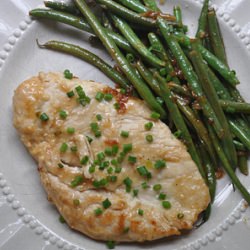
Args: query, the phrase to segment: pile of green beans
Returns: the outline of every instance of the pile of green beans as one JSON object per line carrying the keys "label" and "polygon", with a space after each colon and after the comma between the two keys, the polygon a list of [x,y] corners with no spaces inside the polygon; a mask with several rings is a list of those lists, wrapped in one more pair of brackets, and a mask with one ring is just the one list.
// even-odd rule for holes
{"label": "pile of green beans", "polygon": [[[234,70],[230,69],[223,40],[215,10],[209,8],[209,0],[205,0],[201,12],[198,22],[198,26],[195,38],[190,38],[187,34],[187,28],[182,19],[183,14],[180,6],[175,6],[172,14],[162,12],[155,0],[132,1],[128,0],[96,0],[95,12],[84,0],[73,0],[69,5],[60,1],[45,1],[46,8],[35,9],[30,11],[31,16],[38,19],[43,18],[63,23],[95,36],[101,43],[119,67],[114,68],[92,53],[81,47],[61,41],[49,41],[39,47],[66,53],[82,59],[89,63],[93,64],[123,89],[144,99],[150,108],[160,114],[162,121],[169,125],[173,133],[178,132],[179,138],[183,141],[209,188],[212,204],[216,193],[216,171],[224,169],[247,202],[250,204],[250,194],[240,181],[235,172],[237,168],[243,175],[248,175],[247,161],[250,149],[250,104],[245,102],[236,87],[239,81]],[[100,20],[96,14],[96,6],[101,13]],[[206,213],[206,217],[210,210],[211,204]]]}

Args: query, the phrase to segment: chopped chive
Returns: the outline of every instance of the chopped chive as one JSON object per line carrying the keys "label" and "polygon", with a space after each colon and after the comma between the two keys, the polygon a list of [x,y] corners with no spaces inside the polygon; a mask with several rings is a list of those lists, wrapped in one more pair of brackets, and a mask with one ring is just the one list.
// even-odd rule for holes
{"label": "chopped chive", "polygon": [[66,119],[68,115],[66,111],[64,110],[60,110],[59,113],[60,118],[62,119]]}
{"label": "chopped chive", "polygon": [[109,161],[103,161],[105,162],[101,162],[99,168],[101,170],[103,170],[109,166]]}
{"label": "chopped chive", "polygon": [[144,210],[140,209],[138,209],[137,213],[141,216],[143,216],[144,212]]}
{"label": "chopped chive", "polygon": [[67,79],[72,79],[73,78],[73,74],[67,69],[65,69],[64,72],[64,77]]}
{"label": "chopped chive", "polygon": [[137,158],[134,156],[129,155],[128,158],[128,162],[132,164],[135,164],[137,162]]}
{"label": "chopped chive", "polygon": [[104,211],[100,208],[96,208],[94,211],[95,215],[98,216],[102,214],[103,212]]}
{"label": "chopped chive", "polygon": [[153,123],[151,122],[149,122],[144,125],[145,129],[149,131],[150,130],[152,129],[153,125]]}
{"label": "chopped chive", "polygon": [[114,156],[118,153],[119,149],[118,145],[116,144],[112,146],[112,155]]}
{"label": "chopped chive", "polygon": [[101,135],[101,131],[97,130],[99,131],[95,131],[94,133],[95,137],[99,138],[102,134]]}
{"label": "chopped chive", "polygon": [[111,162],[111,163],[113,166],[117,166],[118,165],[118,161],[116,159],[112,159]]}
{"label": "chopped chive", "polygon": [[131,151],[133,147],[132,148],[132,144],[124,144],[123,147],[123,151],[125,154]]}
{"label": "chopped chive", "polygon": [[75,132],[75,128],[71,127],[68,127],[67,129],[67,133],[70,134],[76,133]]}
{"label": "chopped chive", "polygon": [[58,163],[58,168],[64,168],[64,165],[62,163]]}
{"label": "chopped chive", "polygon": [[121,88],[120,91],[121,94],[126,94],[126,89]]}
{"label": "chopped chive", "polygon": [[108,93],[104,94],[104,100],[107,101],[111,101],[113,99],[113,95],[111,93]]}
{"label": "chopped chive", "polygon": [[180,130],[176,130],[178,131],[174,132],[174,136],[177,138],[181,138],[182,132]]}
{"label": "chopped chive", "polygon": [[164,77],[165,76],[167,75],[167,71],[166,68],[161,68],[159,71],[160,75]]}
{"label": "chopped chive", "polygon": [[148,182],[143,182],[141,185],[143,189],[146,189],[150,187],[147,183]]}
{"label": "chopped chive", "polygon": [[107,241],[106,244],[107,248],[110,249],[114,249],[116,244],[115,241]]}
{"label": "chopped chive", "polygon": [[94,180],[93,183],[92,183],[95,188],[99,188],[103,187],[108,184],[108,180],[106,178],[102,178],[104,179],[100,179],[98,182],[98,180]]}
{"label": "chopped chive", "polygon": [[178,213],[177,216],[178,219],[183,219],[184,218],[184,214],[182,213]]}
{"label": "chopped chive", "polygon": [[77,146],[72,146],[71,148],[70,146],[70,150],[73,152],[77,152],[78,149]]}
{"label": "chopped chive", "polygon": [[96,117],[97,120],[100,121],[102,120],[102,118],[101,114],[97,114]]}
{"label": "chopped chive", "polygon": [[74,179],[74,180],[71,181],[71,187],[75,187],[83,183],[84,179],[83,176],[79,175],[80,176],[76,176]]}
{"label": "chopped chive", "polygon": [[138,169],[137,170],[140,175],[144,177],[150,178],[153,176],[151,174],[145,166],[140,166],[136,168]]}
{"label": "chopped chive", "polygon": [[82,106],[85,106],[90,103],[91,99],[87,96],[86,96],[82,98],[79,97],[77,100]]}
{"label": "chopped chive", "polygon": [[109,167],[107,170],[108,175],[109,174],[112,174],[114,170],[112,167]]}
{"label": "chopped chive", "polygon": [[148,136],[147,134],[145,138],[147,142],[152,143],[153,141],[153,136],[150,134],[148,134]]}
{"label": "chopped chive", "polygon": [[129,132],[127,131],[121,131],[120,136],[124,137],[125,138],[129,137]]}
{"label": "chopped chive", "polygon": [[104,152],[107,156],[111,156],[112,154],[112,149],[113,148],[109,147],[105,149]]}
{"label": "chopped chive", "polygon": [[101,135],[101,131],[99,130],[99,126],[96,122],[92,122],[90,125],[91,129],[94,133],[95,137],[100,137]]}
{"label": "chopped chive", "polygon": [[120,108],[120,104],[116,102],[116,103],[113,104],[114,108],[117,110],[121,109]]}
{"label": "chopped chive", "polygon": [[161,184],[156,184],[153,186],[153,190],[157,192],[161,190],[162,187]]}
{"label": "chopped chive", "polygon": [[60,223],[65,223],[66,222],[63,216],[61,215],[60,214],[59,219]]}
{"label": "chopped chive", "polygon": [[160,193],[158,197],[159,200],[165,200],[166,198],[166,194],[162,193]]}
{"label": "chopped chive", "polygon": [[43,121],[48,121],[49,120],[49,116],[45,113],[42,113],[40,116],[40,120]]}
{"label": "chopped chive", "polygon": [[107,199],[109,198],[105,199],[102,203],[104,209],[106,209],[110,207],[112,205],[109,199]]}
{"label": "chopped chive", "polygon": [[136,197],[138,196],[139,190],[138,189],[134,189],[133,192],[133,196]]}
{"label": "chopped chive", "polygon": [[151,114],[151,118],[155,120],[158,120],[160,118],[160,114],[156,112],[152,112]]}
{"label": "chopped chive", "polygon": [[126,177],[123,181],[124,185],[125,183],[126,188],[126,192],[130,192],[131,191],[132,181],[129,177]]}
{"label": "chopped chive", "polygon": [[162,160],[157,160],[154,165],[155,170],[156,169],[160,169],[166,167],[166,162]]}
{"label": "chopped chive", "polygon": [[130,228],[129,227],[125,227],[127,228],[124,228],[123,233],[125,234],[129,232]]}
{"label": "chopped chive", "polygon": [[78,85],[80,86],[75,87],[75,89],[80,99],[84,99],[86,96],[86,95],[82,87],[83,86]]}
{"label": "chopped chive", "polygon": [[162,201],[162,204],[163,208],[168,209],[172,208],[171,207],[171,203],[168,201]]}
{"label": "chopped chive", "polygon": [[66,152],[68,148],[68,144],[66,143],[62,143],[60,147],[60,152],[64,153],[65,152]]}
{"label": "chopped chive", "polygon": [[97,101],[101,102],[103,100],[104,96],[105,95],[101,92],[97,92],[95,98]]}
{"label": "chopped chive", "polygon": [[120,173],[122,169],[121,167],[117,166],[115,168],[115,173]]}
{"label": "chopped chive", "polygon": [[75,199],[74,198],[73,203],[75,206],[79,206],[80,204],[80,200],[79,199]]}
{"label": "chopped chive", "polygon": [[80,161],[81,164],[86,165],[88,163],[89,159],[90,158],[86,155],[85,157],[84,155]]}
{"label": "chopped chive", "polygon": [[89,173],[94,173],[95,171],[95,165],[91,165],[88,170]]}
{"label": "chopped chive", "polygon": [[96,156],[98,160],[99,161],[103,161],[105,158],[105,154],[103,152],[99,152]]}
{"label": "chopped chive", "polygon": [[70,99],[71,98],[75,95],[73,90],[72,90],[68,92],[67,91],[67,95]]}
{"label": "chopped chive", "polygon": [[116,182],[117,180],[117,176],[113,175],[109,177],[109,181],[112,182]]}
{"label": "chopped chive", "polygon": [[99,129],[99,127],[97,123],[95,122],[91,123],[90,122],[90,126],[93,132],[94,131],[95,131]]}
{"label": "chopped chive", "polygon": [[90,144],[93,140],[90,136],[86,136],[87,139]]}

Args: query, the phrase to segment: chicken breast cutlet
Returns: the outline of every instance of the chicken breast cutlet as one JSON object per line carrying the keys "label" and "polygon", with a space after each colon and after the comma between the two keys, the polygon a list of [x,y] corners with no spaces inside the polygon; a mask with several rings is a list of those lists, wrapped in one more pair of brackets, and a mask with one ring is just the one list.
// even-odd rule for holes
{"label": "chicken breast cutlet", "polygon": [[18,131],[22,141],[38,163],[38,168],[42,183],[48,195],[49,200],[53,202],[70,227],[98,240],[135,241],[139,242],[157,239],[172,235],[179,235],[182,229],[191,229],[200,214],[210,203],[209,191],[196,166],[182,142],[175,138],[167,126],[159,120],[151,118],[152,112],[142,100],[122,94],[121,91],[93,81],[82,81],[77,78],[67,79],[60,73],[39,73],[39,75],[23,82],[16,90],[13,98],[14,118],[14,125]]}

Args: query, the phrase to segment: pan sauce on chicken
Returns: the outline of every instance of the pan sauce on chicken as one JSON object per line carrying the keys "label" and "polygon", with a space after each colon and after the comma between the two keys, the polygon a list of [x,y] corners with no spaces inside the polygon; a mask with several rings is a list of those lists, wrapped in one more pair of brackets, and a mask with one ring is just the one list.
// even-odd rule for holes
{"label": "pan sauce on chicken", "polygon": [[168,127],[162,121],[151,118],[152,112],[141,100],[126,96],[121,93],[102,84],[91,81],[83,81],[76,78],[69,80],[59,73],[42,73],[24,82],[17,88],[13,99],[14,107],[14,124],[20,135],[21,139],[38,163],[38,168],[42,183],[50,199],[55,205],[70,227],[79,231],[95,239],[104,240],[129,241],[141,241],[152,240],[172,235],[178,235],[182,229],[191,229],[199,214],[206,208],[210,201],[208,189],[184,145],[172,135]]}

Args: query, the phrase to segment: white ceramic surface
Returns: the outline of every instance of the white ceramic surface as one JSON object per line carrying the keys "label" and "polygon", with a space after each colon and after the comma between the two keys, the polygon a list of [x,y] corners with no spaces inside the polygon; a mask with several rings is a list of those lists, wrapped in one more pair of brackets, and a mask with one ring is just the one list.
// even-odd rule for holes
{"label": "white ceramic surface", "polygon": [[[66,40],[70,42],[89,47],[86,33],[81,33],[75,29],[47,21],[38,22],[32,20],[27,16],[28,10],[42,4],[41,0],[0,0],[0,7],[0,250],[29,250],[81,249],[92,250],[107,249],[103,243],[93,241],[82,235],[69,229],[66,225],[58,223],[58,214],[54,207],[47,202],[46,195],[41,186],[36,168],[36,164],[29,155],[20,141],[12,124],[12,113],[11,104],[14,89],[24,80],[41,71],[62,71],[67,68],[83,79],[89,79],[112,84],[108,78],[91,66],[77,59],[51,51],[42,50],[37,47],[35,40],[37,37],[40,43],[51,39]],[[210,220],[201,227],[186,235],[169,240],[162,240],[146,244],[120,244],[116,249],[139,249],[174,250],[189,249],[220,250],[224,249],[235,250],[248,250],[250,243],[250,212],[238,192],[233,192],[230,182],[226,178],[219,182],[217,195]],[[212,2],[218,13],[231,67],[237,71],[241,84],[239,88],[245,98],[250,101],[249,69],[250,61],[250,18],[249,14],[250,0],[217,0]],[[194,0],[168,0],[165,9],[172,9],[173,4],[180,4],[183,8],[184,22],[191,27],[190,34],[194,33],[202,1]],[[250,178],[239,175],[243,183],[250,188]],[[101,49],[91,49],[102,57],[108,57]],[[111,59],[106,59],[111,63]]]}

